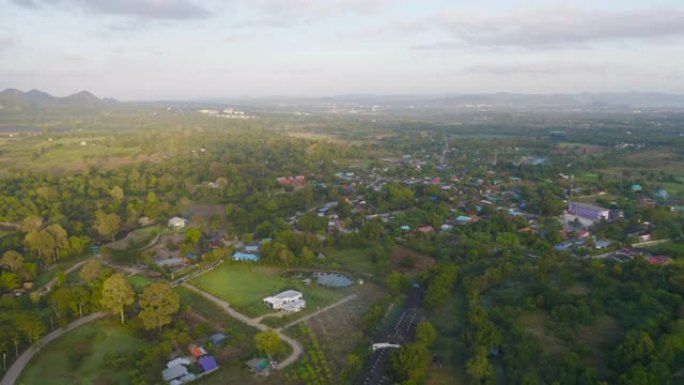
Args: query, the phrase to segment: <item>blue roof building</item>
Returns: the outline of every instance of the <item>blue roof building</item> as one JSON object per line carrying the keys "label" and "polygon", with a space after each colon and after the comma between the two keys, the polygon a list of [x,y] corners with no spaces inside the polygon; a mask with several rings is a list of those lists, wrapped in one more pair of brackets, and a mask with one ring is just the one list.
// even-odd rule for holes
{"label": "blue roof building", "polygon": [[248,261],[255,262],[259,260],[260,258],[258,255],[251,253],[236,252],[233,256],[232,259],[235,261]]}

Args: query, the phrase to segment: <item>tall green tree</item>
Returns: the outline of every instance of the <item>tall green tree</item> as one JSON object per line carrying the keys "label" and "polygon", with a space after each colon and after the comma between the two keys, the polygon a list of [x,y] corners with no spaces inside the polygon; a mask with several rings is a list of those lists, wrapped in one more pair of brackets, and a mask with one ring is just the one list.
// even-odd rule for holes
{"label": "tall green tree", "polygon": [[95,224],[95,228],[100,235],[107,238],[111,237],[112,242],[114,242],[116,234],[119,231],[121,223],[121,219],[118,215],[114,213],[106,214],[99,210],[96,214]]}
{"label": "tall green tree", "polygon": [[278,334],[275,330],[268,330],[256,334],[254,338],[255,345],[257,350],[264,353],[270,357],[275,357],[281,354],[284,350],[284,344],[282,340]]}
{"label": "tall green tree", "polygon": [[131,305],[135,302],[135,293],[130,284],[122,274],[118,273],[111,276],[103,282],[101,301],[102,306],[110,310],[115,314],[120,314],[122,324],[125,323],[125,307]]}
{"label": "tall green tree", "polygon": [[169,324],[172,320],[172,315],[176,313],[180,307],[180,300],[178,294],[174,292],[169,283],[153,283],[145,288],[139,300],[141,311],[139,315],[143,322],[144,328],[149,330],[157,327],[160,332],[163,326]]}

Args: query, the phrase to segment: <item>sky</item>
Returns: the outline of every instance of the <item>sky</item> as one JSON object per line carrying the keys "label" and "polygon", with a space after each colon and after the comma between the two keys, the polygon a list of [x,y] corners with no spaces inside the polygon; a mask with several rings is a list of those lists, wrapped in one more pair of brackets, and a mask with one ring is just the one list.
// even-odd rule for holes
{"label": "sky", "polygon": [[0,88],[39,89],[61,96],[87,89],[99,96],[128,100],[180,100],[287,95],[292,96],[324,96],[354,94],[418,95],[510,92],[533,93],[616,92],[638,91],[684,93],[684,0],[321,0],[0,0]]}

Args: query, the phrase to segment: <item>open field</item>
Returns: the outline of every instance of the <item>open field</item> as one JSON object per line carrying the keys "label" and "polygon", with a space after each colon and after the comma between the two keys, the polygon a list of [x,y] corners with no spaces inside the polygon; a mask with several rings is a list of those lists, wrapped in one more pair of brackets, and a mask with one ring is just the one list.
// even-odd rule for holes
{"label": "open field", "polygon": [[592,144],[585,143],[563,142],[558,144],[554,152],[561,154],[575,153],[579,155],[592,155],[600,153],[606,150],[604,146]]}
{"label": "open field", "polygon": [[327,258],[333,261],[341,267],[361,276],[377,275],[377,271],[370,254],[372,250],[368,248],[358,249],[343,249],[327,248],[324,252]]}
{"label": "open field", "polygon": [[450,296],[435,312],[430,319],[440,335],[432,349],[434,355],[443,359],[443,366],[439,367],[431,368],[426,383],[428,385],[464,385],[468,383],[463,366],[463,362],[467,359],[467,348],[462,337],[464,332],[463,320],[465,312],[464,299],[460,296]]}
{"label": "open field", "polygon": [[355,299],[318,315],[305,321],[315,333],[320,343],[324,346],[330,360],[338,367],[344,367],[348,353],[352,353],[363,336],[361,321],[363,316],[370,306],[385,295],[381,288],[373,284],[365,284],[356,287],[358,295]]}
{"label": "open field", "polygon": [[72,331],[46,347],[28,366],[20,378],[17,384],[30,385],[53,385],[74,384],[72,385],[130,383],[130,379],[126,378],[121,372],[108,369],[108,363],[104,361],[106,354],[130,352],[144,345],[143,341],[136,338],[118,325],[103,321],[84,325]]}
{"label": "open field", "polygon": [[35,136],[31,137],[5,138],[0,139],[0,168],[6,172],[12,169],[31,169],[36,171],[57,172],[71,172],[84,171],[93,166],[104,168],[114,168],[129,164],[159,160],[156,155],[144,154],[142,148],[128,144],[117,144],[111,138],[97,137],[86,134],[75,136],[55,136],[51,142],[48,135]]}
{"label": "open field", "polygon": [[287,278],[279,276],[280,270],[264,268],[242,264],[225,264],[192,280],[192,284],[226,301],[240,311],[254,317],[266,314],[273,311],[263,304],[262,299],[288,289],[298,290],[302,292],[307,303],[306,310],[297,314],[304,314],[308,311],[314,311],[318,308],[323,307],[340,299],[344,296],[343,289],[330,289],[314,286],[305,286],[300,280]]}
{"label": "open field", "polygon": [[391,251],[390,259],[393,269],[403,272],[416,273],[420,273],[425,271],[435,264],[435,260],[432,257],[420,254],[412,250],[405,247],[396,247]]}

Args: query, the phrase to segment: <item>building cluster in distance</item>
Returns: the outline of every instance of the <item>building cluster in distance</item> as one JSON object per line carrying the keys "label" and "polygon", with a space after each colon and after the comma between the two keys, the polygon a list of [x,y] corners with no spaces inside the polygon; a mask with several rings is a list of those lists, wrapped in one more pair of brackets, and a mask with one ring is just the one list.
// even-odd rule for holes
{"label": "building cluster in distance", "polygon": [[244,111],[236,110],[233,108],[226,108],[224,109],[201,109],[196,112],[198,112],[205,115],[210,116],[221,118],[230,119],[252,119],[256,118],[255,116],[246,114]]}

